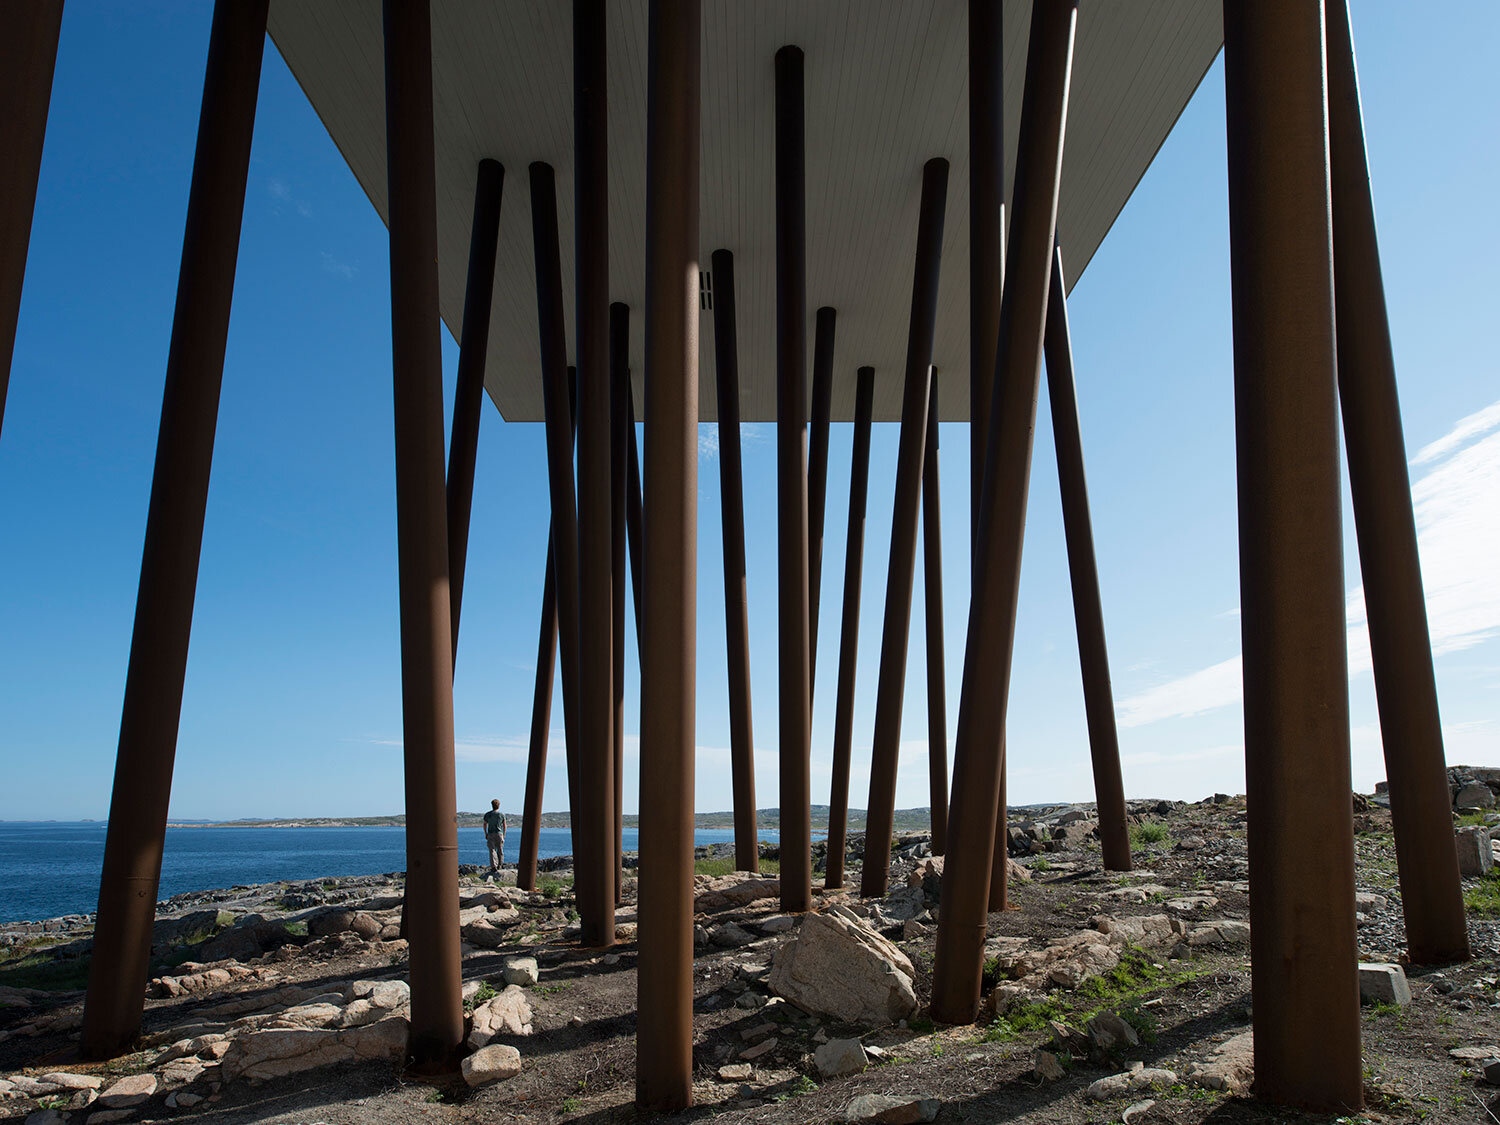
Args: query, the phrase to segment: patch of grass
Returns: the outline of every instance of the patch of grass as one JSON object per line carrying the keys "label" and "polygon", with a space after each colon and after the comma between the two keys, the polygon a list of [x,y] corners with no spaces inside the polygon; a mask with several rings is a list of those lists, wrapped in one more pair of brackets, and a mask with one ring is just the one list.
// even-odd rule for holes
{"label": "patch of grass", "polygon": [[802,1075],[785,1090],[775,1095],[772,1100],[779,1103],[814,1091],[819,1087],[808,1075]]}
{"label": "patch of grass", "polygon": [[1456,827],[1483,826],[1486,822],[1486,818],[1487,814],[1483,812],[1474,812],[1470,813],[1460,814],[1456,816]]}
{"label": "patch of grass", "polygon": [[1046,855],[1042,854],[1035,857],[1031,865],[1032,870],[1038,872],[1045,872],[1051,869],[1051,864]]}
{"label": "patch of grass", "polygon": [[308,936],[308,924],[304,921],[294,921],[285,923],[283,928],[288,935],[296,937],[304,937]]}
{"label": "patch of grass", "polygon": [[581,1099],[571,1096],[564,1099],[560,1106],[560,1112],[567,1114],[572,1114],[578,1112],[581,1108]]}
{"label": "patch of grass", "polygon": [[1165,843],[1170,837],[1168,826],[1165,822],[1157,820],[1146,820],[1132,826],[1130,830],[1130,841],[1133,849],[1143,849],[1150,845]]}
{"label": "patch of grass", "polygon": [[439,1104],[445,1102],[445,1092],[439,1088],[435,1088],[428,1091],[425,1096],[424,1101],[430,1104]]}
{"label": "patch of grass", "polygon": [[470,1012],[499,994],[487,981],[481,983],[479,988],[470,999],[464,1002],[464,1008],[466,1012]]}
{"label": "patch of grass", "polygon": [[[735,874],[737,870],[734,857],[730,855],[703,859],[695,861],[694,868],[695,873],[715,878]],[[764,874],[779,875],[779,859],[762,858],[759,862],[759,873]]]}
{"label": "patch of grass", "polygon": [[10,961],[0,962],[0,986],[48,991],[71,991],[83,989],[87,984],[90,960],[89,956],[66,959],[53,958],[41,953],[34,953]]}
{"label": "patch of grass", "polygon": [[551,899],[557,897],[572,886],[572,877],[560,877],[550,876],[539,880],[537,889],[545,897]]}
{"label": "patch of grass", "polygon": [[1500,917],[1500,869],[1492,869],[1488,875],[1464,889],[1465,906],[1470,914],[1479,917]]}
{"label": "patch of grass", "polygon": [[332,890],[337,889],[339,885],[336,880],[329,879],[322,882],[322,889],[327,890]]}
{"label": "patch of grass", "polygon": [[936,1026],[935,1022],[931,1019],[926,1017],[914,1017],[907,1021],[907,1028],[916,1034],[921,1035],[929,1034],[935,1030]]}
{"label": "patch of grass", "polygon": [[572,981],[565,981],[554,984],[539,986],[536,990],[540,995],[551,995],[574,988],[576,982]]}
{"label": "patch of grass", "polygon": [[1069,1005],[1059,997],[1054,995],[1019,1001],[1011,1006],[1008,1011],[980,1034],[979,1041],[985,1043],[1006,1041],[1028,1033],[1044,1030],[1050,1020],[1062,1018],[1069,1011]]}
{"label": "patch of grass", "polygon": [[1375,1002],[1370,1005],[1366,1014],[1368,1019],[1374,1020],[1389,1016],[1399,1016],[1403,1010],[1401,1006],[1393,1003]]}

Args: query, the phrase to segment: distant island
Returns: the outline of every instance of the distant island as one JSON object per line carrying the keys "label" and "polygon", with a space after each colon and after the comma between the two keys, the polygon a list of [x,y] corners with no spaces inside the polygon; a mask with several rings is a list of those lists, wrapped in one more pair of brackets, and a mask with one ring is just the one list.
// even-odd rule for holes
{"label": "distant island", "polygon": [[[195,820],[172,821],[172,827],[299,828],[342,827],[405,827],[405,814],[367,817],[308,817],[273,819],[244,819],[212,822]],[[894,823],[895,831],[920,831],[930,827],[930,808],[924,807],[895,811]],[[702,830],[732,830],[735,824],[732,810],[696,813],[696,828]],[[779,830],[780,810],[776,807],[757,810],[757,826],[762,829]],[[541,827],[564,829],[572,827],[569,812],[548,812],[542,814]],[[811,825],[814,831],[826,831],[829,820],[829,806],[815,805],[811,807]],[[462,828],[479,828],[482,823],[482,812],[459,812],[456,823]],[[849,809],[848,828],[852,831],[863,831],[867,814],[864,809]],[[628,814],[623,817],[624,828],[638,828],[639,815]],[[518,829],[522,818],[520,813],[506,812],[507,820]]]}

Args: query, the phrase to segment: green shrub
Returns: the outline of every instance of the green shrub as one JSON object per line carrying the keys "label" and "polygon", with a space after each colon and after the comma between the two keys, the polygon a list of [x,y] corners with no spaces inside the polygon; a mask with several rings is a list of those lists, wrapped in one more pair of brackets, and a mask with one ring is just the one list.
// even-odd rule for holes
{"label": "green shrub", "polygon": [[1150,845],[1160,844],[1166,842],[1171,837],[1166,823],[1158,820],[1146,820],[1132,826],[1130,830],[1130,837],[1132,848],[1143,849]]}

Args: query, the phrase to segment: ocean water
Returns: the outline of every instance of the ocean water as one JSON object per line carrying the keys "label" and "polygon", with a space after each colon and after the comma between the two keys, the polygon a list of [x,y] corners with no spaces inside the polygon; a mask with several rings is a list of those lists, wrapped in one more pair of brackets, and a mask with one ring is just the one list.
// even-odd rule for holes
{"label": "ocean water", "polygon": [[[167,830],[159,895],[163,899],[179,893],[259,883],[386,873],[406,869],[403,827],[172,827]],[[41,919],[96,910],[106,830],[104,822],[0,822],[0,922]],[[459,829],[459,862],[487,865],[488,854],[480,828]],[[571,853],[570,830],[543,828],[539,837],[539,858]],[[732,841],[730,830],[698,830],[695,835],[697,845]],[[514,864],[518,858],[520,825],[513,825],[506,838],[506,861]],[[638,850],[636,829],[624,830],[624,850]]]}

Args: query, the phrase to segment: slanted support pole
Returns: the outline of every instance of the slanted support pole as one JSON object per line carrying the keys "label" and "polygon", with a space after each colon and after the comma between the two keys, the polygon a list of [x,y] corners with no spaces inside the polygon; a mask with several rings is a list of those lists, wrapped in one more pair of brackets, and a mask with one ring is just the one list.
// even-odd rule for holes
{"label": "slanted support pole", "polygon": [[1033,6],[1013,199],[1013,213],[987,449],[956,742],[948,843],[933,980],[932,1018],[947,1023],[971,1023],[978,1013],[992,863],[995,858],[996,814],[1002,762],[997,752],[1005,727],[1034,426],[1078,0],[1052,0]]}
{"label": "slanted support pole", "polygon": [[809,605],[809,655],[808,678],[810,699],[814,689],[816,664],[826,501],[836,321],[836,310],[827,306],[817,309],[815,321],[814,354],[808,472]]}
{"label": "slanted support pole", "polygon": [[[999,331],[1004,263],[1003,5],[992,0],[968,0],[970,212],[970,458],[971,487],[970,522],[971,569],[977,556],[979,515]],[[1004,911],[1008,905],[1008,864],[1004,734],[994,751],[1001,765],[989,901],[990,911]]]}
{"label": "slanted support pole", "polygon": [[648,22],[645,368],[649,382],[645,436],[645,507],[652,517],[645,531],[640,807],[651,811],[640,824],[637,1105],[669,1113],[692,1105],[693,885],[696,617],[699,302],[699,179],[701,10],[699,0],[651,0]]}
{"label": "slanted support pole", "polygon": [[1330,153],[1339,392],[1384,751],[1410,961],[1415,964],[1439,964],[1469,959],[1470,953],[1456,853],[1438,703],[1366,151],[1352,34],[1346,0],[1327,0]]}
{"label": "slanted support pole", "polygon": [[384,11],[393,366],[395,397],[397,502],[401,618],[403,727],[406,790],[407,908],[411,994],[410,1053],[420,1068],[444,1069],[455,1065],[465,1032],[461,995],[452,678],[451,604],[449,600],[435,186],[430,12],[428,3],[386,0]]}
{"label": "slanted support pole", "polygon": [[806,378],[805,174],[803,52],[796,46],[783,46],[775,56],[775,154],[777,310],[778,680],[779,731],[781,908],[789,913],[811,909],[810,707],[811,703],[806,448],[807,383]]}
{"label": "slanted support pole", "polygon": [[715,293],[714,324],[722,524],[729,710],[736,868],[757,873],[759,865],[756,813],[746,573],[734,269],[733,253],[723,249],[714,252],[711,259]]}
{"label": "slanted support pole", "polygon": [[1061,249],[1055,246],[1049,294],[1044,349],[1081,668],[1104,869],[1116,871],[1132,870],[1126,807],[1097,568],[1083,459]]}
{"label": "slanted support pole", "polygon": [[6,167],[0,178],[0,430],[3,421],[54,73],[63,7],[62,0],[13,0],[0,6],[0,153],[5,153]]}
{"label": "slanted support pole", "polygon": [[610,482],[613,681],[614,818],[615,904],[621,904],[623,893],[623,783],[624,761],[623,738],[625,682],[626,524],[625,519],[629,424],[629,355],[630,309],[625,303],[616,302],[610,305]]}
{"label": "slanted support pole", "polygon": [[866,366],[857,370],[848,528],[846,544],[842,621],[835,720],[829,823],[825,868],[827,889],[842,888],[844,879],[855,682],[858,643],[864,533],[867,502],[873,397],[874,368]]}
{"label": "slanted support pole", "polygon": [[889,566],[877,696],[861,892],[865,897],[885,895],[888,883],[905,678],[928,413],[928,397],[935,328],[947,188],[948,162],[934,157],[924,167],[898,450]]}
{"label": "slanted support pole", "polygon": [[924,603],[926,650],[931,841],[931,854],[943,856],[946,844],[948,795],[947,735],[943,613],[940,489],[939,478],[939,431],[937,370],[929,367],[927,426],[922,483],[921,508],[924,555]]}
{"label": "slanted support pole", "polygon": [[[214,441],[266,27],[267,0],[219,0],[214,9],[135,616],[82,1030],[82,1053],[90,1059],[109,1058],[129,1049],[139,1034],[149,962]],[[441,406],[439,402],[437,503],[441,505]]]}
{"label": "slanted support pole", "polygon": [[1322,3],[1264,5],[1247,0],[1225,0],[1223,12],[1234,353],[1249,870],[1255,892],[1250,905],[1256,1096],[1267,1101],[1322,1111],[1358,1111],[1362,1096],[1346,648],[1324,13]]}
{"label": "slanted support pole", "polygon": [[449,452],[446,493],[447,509],[451,632],[454,664],[456,660],[470,523],[478,436],[482,409],[504,169],[496,160],[484,159],[478,167]]}
{"label": "slanted support pole", "polygon": [[552,514],[551,522],[568,776],[570,818],[577,852],[579,840],[583,802],[579,787],[581,734],[579,711],[579,557],[573,469],[573,438],[569,415],[569,369],[566,362],[566,330],[564,319],[554,171],[550,165],[536,161],[529,168],[547,455],[548,483]]}
{"label": "slanted support pole", "polygon": [[588,644],[579,633],[579,805],[574,806],[572,820],[581,945],[597,949],[613,945],[616,859],[614,853],[614,799],[612,545],[608,259],[606,35],[604,0],[573,0],[573,36],[575,151],[575,316],[579,422],[578,479],[579,623],[587,622]]}
{"label": "slanted support pole", "polygon": [[[517,886],[525,890],[535,890],[548,748],[552,717],[552,705],[558,642],[557,583],[553,529],[549,521],[544,571],[544,580],[527,770],[524,794],[523,821],[518,854]],[[576,440],[576,379],[573,367],[569,369],[570,442]]]}
{"label": "slanted support pole", "polygon": [[632,605],[635,613],[638,656],[643,659],[643,569],[644,557],[643,494],[636,428],[637,420],[632,387],[627,373],[626,396],[627,420],[627,476],[625,485],[626,527],[632,589]]}

